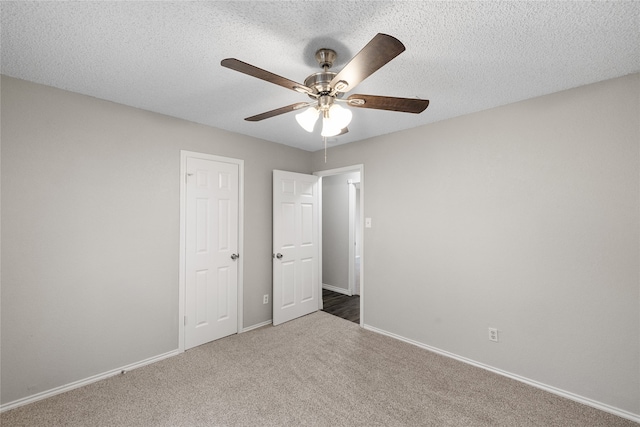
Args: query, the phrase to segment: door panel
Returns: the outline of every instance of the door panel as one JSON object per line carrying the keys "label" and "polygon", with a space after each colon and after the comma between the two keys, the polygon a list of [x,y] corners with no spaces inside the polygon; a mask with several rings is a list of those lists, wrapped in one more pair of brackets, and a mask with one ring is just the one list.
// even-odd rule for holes
{"label": "door panel", "polygon": [[185,302],[185,349],[193,347],[237,332],[237,324],[238,262],[230,257],[238,251],[239,175],[239,168],[237,164],[188,157],[186,161],[187,177],[186,187]]}
{"label": "door panel", "polygon": [[282,171],[274,171],[273,180],[273,222],[274,263],[273,274],[273,324],[276,325],[318,310],[320,306],[319,251],[319,208],[318,177],[314,176]]}
{"label": "door panel", "polygon": [[301,272],[301,301],[304,302],[308,301],[314,298],[315,294],[314,289],[314,271],[315,263],[313,258],[307,258],[301,260],[300,264]]}
{"label": "door panel", "polygon": [[281,298],[276,298],[274,295],[274,301],[280,301],[280,308],[285,308],[292,307],[295,303],[295,265],[293,261],[289,261],[285,262],[282,262],[282,273],[281,286],[282,284]]}

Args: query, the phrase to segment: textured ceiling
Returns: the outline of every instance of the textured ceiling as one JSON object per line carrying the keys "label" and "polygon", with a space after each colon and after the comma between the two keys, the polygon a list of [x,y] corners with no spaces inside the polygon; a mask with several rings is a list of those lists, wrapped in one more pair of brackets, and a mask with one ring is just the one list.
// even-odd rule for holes
{"label": "textured ceiling", "polygon": [[306,96],[220,66],[220,60],[231,56],[300,83],[306,76],[319,70],[313,55],[320,46],[337,50],[338,59],[332,70],[338,70],[378,32],[390,34],[402,41],[407,50],[359,85],[356,93],[430,99],[429,109],[419,115],[354,108],[350,133],[329,140],[329,146],[355,141],[640,71],[640,3],[628,1],[604,2],[476,2],[325,1],[141,2],[1,2],[1,70],[4,74],[312,151],[323,148],[318,129],[311,135],[298,126],[293,112],[252,124],[243,118],[308,99]]}

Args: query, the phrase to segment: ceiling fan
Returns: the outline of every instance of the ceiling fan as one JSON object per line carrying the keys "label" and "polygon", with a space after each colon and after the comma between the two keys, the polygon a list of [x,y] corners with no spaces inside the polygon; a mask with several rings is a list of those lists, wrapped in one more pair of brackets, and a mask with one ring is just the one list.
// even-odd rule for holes
{"label": "ceiling fan", "polygon": [[342,103],[354,107],[412,113],[419,114],[427,108],[429,101],[415,98],[404,98],[358,94],[351,95],[343,99],[344,94],[353,89],[361,82],[405,50],[405,46],[397,39],[389,35],[378,33],[363,49],[354,56],[340,72],[329,71],[338,55],[334,50],[326,48],[319,49],[314,56],[323,71],[312,74],[305,79],[303,85],[234,58],[228,58],[221,61],[222,66],[307,95],[314,100],[310,102],[300,102],[245,118],[248,121],[259,121],[286,113],[306,109],[295,116],[298,122],[307,132],[312,132],[318,117],[322,114],[323,122],[321,135],[326,138],[343,134],[348,132],[347,126],[353,117],[351,111],[338,105]]}

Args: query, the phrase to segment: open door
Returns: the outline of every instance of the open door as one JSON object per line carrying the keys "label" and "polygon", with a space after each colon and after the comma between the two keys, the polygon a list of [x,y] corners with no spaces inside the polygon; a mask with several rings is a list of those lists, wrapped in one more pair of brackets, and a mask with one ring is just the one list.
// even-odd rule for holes
{"label": "open door", "polygon": [[318,310],[320,306],[320,273],[319,266],[320,256],[319,233],[319,188],[317,176],[274,170],[273,177],[273,324],[277,325]]}

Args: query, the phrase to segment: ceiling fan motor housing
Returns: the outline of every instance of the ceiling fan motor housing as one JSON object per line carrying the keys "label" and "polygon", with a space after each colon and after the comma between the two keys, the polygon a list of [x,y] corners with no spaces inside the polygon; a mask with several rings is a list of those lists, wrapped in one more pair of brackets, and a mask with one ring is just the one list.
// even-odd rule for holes
{"label": "ceiling fan motor housing", "polygon": [[327,94],[331,92],[332,90],[330,83],[337,73],[328,71],[323,72],[315,73],[307,77],[304,82],[304,85],[312,89],[315,94],[318,95]]}

